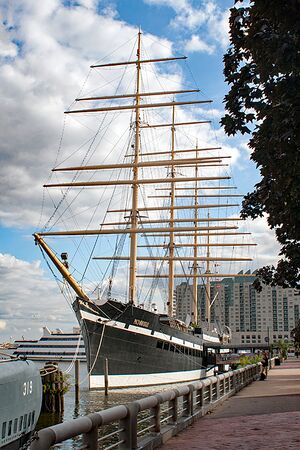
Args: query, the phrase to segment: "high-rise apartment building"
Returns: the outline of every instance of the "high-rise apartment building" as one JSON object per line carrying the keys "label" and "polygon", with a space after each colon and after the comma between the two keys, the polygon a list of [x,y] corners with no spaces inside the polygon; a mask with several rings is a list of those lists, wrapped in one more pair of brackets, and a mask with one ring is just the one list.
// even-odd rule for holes
{"label": "high-rise apartment building", "polygon": [[[211,311],[211,320],[230,327],[232,334],[232,343],[261,343],[270,341],[270,343],[283,339],[289,340],[291,331],[299,320],[300,297],[294,289],[263,285],[261,292],[257,292],[252,285],[256,275],[252,276],[227,278],[217,281],[211,281],[211,287],[210,298],[212,302]],[[190,317],[192,321],[192,286],[184,282],[175,288],[176,308],[176,316],[183,321]],[[205,319],[205,285],[198,284],[198,316]]]}

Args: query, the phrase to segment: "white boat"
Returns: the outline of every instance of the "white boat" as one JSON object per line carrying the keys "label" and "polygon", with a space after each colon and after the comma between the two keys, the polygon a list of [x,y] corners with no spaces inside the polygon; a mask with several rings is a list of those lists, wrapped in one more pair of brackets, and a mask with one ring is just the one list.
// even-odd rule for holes
{"label": "white boat", "polygon": [[43,327],[43,334],[41,338],[37,340],[16,340],[14,343],[17,347],[13,353],[14,356],[26,357],[26,358],[37,361],[70,361],[75,360],[86,361],[85,349],[83,339],[80,333],[80,327],[74,327],[71,333],[67,333],[63,332],[59,329],[51,332],[47,327]]}

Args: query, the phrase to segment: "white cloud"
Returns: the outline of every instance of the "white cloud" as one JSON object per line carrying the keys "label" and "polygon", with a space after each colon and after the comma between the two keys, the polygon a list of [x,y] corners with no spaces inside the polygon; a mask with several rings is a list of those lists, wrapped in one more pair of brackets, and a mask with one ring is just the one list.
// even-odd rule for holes
{"label": "white cloud", "polygon": [[15,258],[13,255],[0,253],[0,276],[1,288],[0,311],[0,327],[1,333],[0,342],[11,338],[15,339],[19,338],[23,335],[28,338],[40,337],[40,328],[45,325],[52,329],[59,327],[67,330],[71,330],[72,326],[76,324],[76,318],[70,307],[61,294],[56,283],[46,277],[38,261],[30,263],[26,261]]}
{"label": "white cloud", "polygon": [[212,39],[219,43],[222,49],[226,49],[229,45],[229,17],[230,13],[229,10],[221,11],[219,10],[209,18],[208,29],[209,27],[209,33]]}
{"label": "white cloud", "polygon": [[257,247],[259,251],[255,257],[255,261],[257,268],[261,267],[265,265],[276,265],[279,258],[280,245],[276,240],[274,231],[270,229],[267,223],[267,219],[264,215],[264,217],[258,218],[253,221],[249,219],[247,220],[249,228],[252,231],[253,241],[257,243]]}
{"label": "white cloud", "polygon": [[[172,8],[176,16],[171,21],[170,25],[175,28],[178,28],[182,32],[188,33],[197,31],[199,35],[199,48],[201,42],[211,41],[211,44],[207,44],[208,48],[207,49],[208,53],[211,53],[215,43],[225,50],[229,43],[229,27],[228,22],[229,14],[229,10],[222,8],[221,2],[211,1],[194,2],[190,0],[144,0],[144,2],[152,5]],[[198,51],[204,51],[200,47]],[[197,42],[195,42],[196,47]]]}
{"label": "white cloud", "polygon": [[189,5],[189,1],[187,0],[144,0],[145,2],[151,5],[166,6],[174,9],[177,11],[179,11],[188,7]]}
{"label": "white cloud", "polygon": [[9,32],[7,32],[2,22],[0,25],[0,57],[14,57],[16,56],[18,51],[17,49],[17,45],[12,42],[11,43]]}
{"label": "white cloud", "polygon": [[[98,14],[95,10],[95,1],[82,1],[71,8],[66,8],[59,0],[47,0],[40,2],[29,0],[22,0],[1,8],[7,27],[2,29],[3,39],[0,53],[4,56],[0,69],[0,93],[5,112],[2,116],[0,127],[1,141],[0,190],[5,193],[0,200],[0,221],[7,226],[36,226],[39,220],[42,192],[41,187],[54,163],[63,124],[63,112],[66,105],[70,104],[85,80],[90,64],[102,58],[117,48],[112,58],[121,60],[130,57],[128,48],[133,45],[137,34],[136,28],[114,19],[114,15],[105,10]],[[83,128],[86,132],[85,137],[90,139],[94,130],[87,132],[85,122],[77,119],[67,121],[67,129],[69,140],[67,146],[74,149],[83,138]],[[145,51],[157,57],[169,56],[171,52],[171,45],[166,39],[162,39],[162,46],[158,46],[158,40],[145,40],[146,44]],[[109,83],[105,93],[114,92],[117,83]],[[122,44],[131,40],[130,44],[125,53]],[[99,84],[102,75],[95,73],[93,75]],[[50,214],[49,206],[45,205],[45,215]],[[108,70],[101,79],[105,85],[104,78],[108,76]],[[129,81],[128,75],[124,80],[124,84]],[[118,138],[118,129],[113,138]],[[56,193],[51,194],[55,201]],[[95,122],[95,131],[99,124]],[[17,47],[14,42],[19,42]]]}
{"label": "white cloud", "polygon": [[214,52],[215,48],[214,46],[210,45],[203,41],[200,37],[196,35],[192,35],[192,36],[185,44],[185,50],[190,53],[195,52],[201,52],[211,54]]}
{"label": "white cloud", "polygon": [[[86,93],[90,90],[105,94],[113,94],[117,86],[116,81],[118,74],[115,70],[92,71],[85,82],[89,65],[116,50],[105,61],[133,58],[123,44],[130,40],[132,47],[138,30],[109,15],[95,13],[94,2],[84,1],[71,8],[66,8],[57,0],[47,0],[40,2],[29,0],[23,0],[17,3],[12,3],[8,11],[3,9],[9,30],[6,34],[19,42],[20,51],[13,59],[3,61],[0,71],[0,93],[6,112],[1,121],[0,130],[2,138],[1,145],[0,189],[7,194],[0,197],[0,221],[7,226],[37,226],[40,216],[42,196],[41,187],[54,164],[63,125],[63,111],[66,105],[70,104],[81,86]],[[95,116],[94,121],[88,122],[86,117],[77,117],[65,118],[63,146],[60,150],[59,161],[63,161],[85,141],[91,140],[99,125],[99,116]],[[151,90],[160,90],[162,81],[168,89],[179,89],[183,84],[183,74],[178,70],[161,65],[159,80],[150,67],[145,68],[144,81],[152,81]],[[113,161],[111,150],[119,144],[120,136],[125,132],[128,116],[122,114],[118,120],[114,133],[101,132],[98,136],[97,143],[103,155],[107,155],[107,161]],[[172,45],[168,40],[144,36],[143,56],[167,57],[172,54]],[[213,146],[214,136],[207,127],[203,127],[198,131],[192,130],[190,141],[198,139],[201,145]],[[59,191],[46,192],[43,207],[44,218],[52,214],[52,203],[59,202]],[[129,71],[124,76],[120,87],[127,91],[133,74]],[[95,191],[90,191],[89,196],[95,206],[98,200]],[[163,140],[158,138],[157,144],[168,146],[168,140],[165,132]],[[188,2],[176,2],[176,7],[180,9],[188,7]],[[81,212],[87,208],[84,199],[82,205],[76,210]],[[178,116],[184,120],[189,115],[183,114],[178,108]],[[78,193],[73,191],[69,197],[69,204]],[[80,165],[81,160],[77,151],[75,162]],[[200,36],[193,41],[200,46]],[[226,143],[226,138],[223,133],[221,140]],[[75,212],[72,208],[69,216],[74,216]],[[53,179],[63,179],[57,174]],[[105,85],[102,92],[98,86]],[[195,120],[191,113],[190,119]],[[88,149],[88,143],[83,148]],[[143,117],[147,118],[146,112]]]}

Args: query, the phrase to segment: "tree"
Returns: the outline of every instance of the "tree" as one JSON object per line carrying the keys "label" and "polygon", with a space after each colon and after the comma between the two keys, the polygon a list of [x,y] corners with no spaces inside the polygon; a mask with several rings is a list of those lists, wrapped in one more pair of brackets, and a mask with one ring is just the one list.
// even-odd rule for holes
{"label": "tree", "polygon": [[298,320],[298,322],[296,326],[291,332],[291,336],[294,341],[294,345],[296,350],[299,351],[300,343],[300,320]]}
{"label": "tree", "polygon": [[285,341],[281,339],[279,341],[274,343],[274,347],[277,348],[278,348],[280,355],[283,359],[287,359],[288,355],[288,352],[290,347],[290,343]]}
{"label": "tree", "polygon": [[243,0],[234,0],[241,5],[231,8],[230,25],[230,46],[224,57],[224,76],[231,88],[224,100],[227,112],[220,122],[228,135],[252,133],[248,144],[252,151],[251,158],[260,170],[261,179],[252,192],[245,195],[242,206],[241,217],[254,219],[266,215],[270,228],[275,230],[276,237],[281,246],[280,254],[281,258],[276,266],[265,266],[258,271],[258,276],[267,284],[289,287],[299,287],[300,278],[300,93],[300,0],[252,0],[247,7],[242,7]]}

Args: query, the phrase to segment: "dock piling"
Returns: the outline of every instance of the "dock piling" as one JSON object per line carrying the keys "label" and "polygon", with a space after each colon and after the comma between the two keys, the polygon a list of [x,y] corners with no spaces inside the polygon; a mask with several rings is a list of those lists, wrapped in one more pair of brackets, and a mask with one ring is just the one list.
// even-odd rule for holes
{"label": "dock piling", "polygon": [[53,413],[56,412],[61,413],[64,409],[64,396],[69,384],[65,383],[64,376],[62,372],[59,368],[57,363],[47,362],[44,367],[41,371],[42,382],[43,386],[43,396],[42,411]]}
{"label": "dock piling", "polygon": [[77,358],[75,361],[75,403],[77,404],[79,403],[80,389],[80,383],[79,385],[80,377],[80,362]]}
{"label": "dock piling", "polygon": [[109,388],[108,383],[108,358],[105,358],[104,361],[104,380],[105,392],[105,396],[108,396],[108,386]]}

